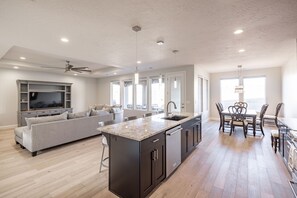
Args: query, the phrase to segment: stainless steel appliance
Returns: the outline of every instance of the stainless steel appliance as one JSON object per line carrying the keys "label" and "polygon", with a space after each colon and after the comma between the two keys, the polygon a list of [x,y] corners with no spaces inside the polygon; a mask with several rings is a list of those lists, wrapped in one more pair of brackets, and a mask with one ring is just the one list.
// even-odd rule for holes
{"label": "stainless steel appliance", "polygon": [[177,126],[166,131],[166,177],[170,176],[170,175],[181,163],[181,131],[182,129],[180,125]]}

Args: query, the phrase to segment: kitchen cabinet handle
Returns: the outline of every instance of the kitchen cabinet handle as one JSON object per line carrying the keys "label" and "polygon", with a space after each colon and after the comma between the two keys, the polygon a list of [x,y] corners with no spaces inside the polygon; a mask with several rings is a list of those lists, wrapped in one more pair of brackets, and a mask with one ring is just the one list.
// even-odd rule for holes
{"label": "kitchen cabinet handle", "polygon": [[151,153],[151,157],[154,162],[155,159],[155,151],[154,149]]}
{"label": "kitchen cabinet handle", "polygon": [[159,141],[159,140],[160,139],[156,139],[151,142],[155,143]]}
{"label": "kitchen cabinet handle", "polygon": [[156,160],[158,160],[158,149],[156,149]]}

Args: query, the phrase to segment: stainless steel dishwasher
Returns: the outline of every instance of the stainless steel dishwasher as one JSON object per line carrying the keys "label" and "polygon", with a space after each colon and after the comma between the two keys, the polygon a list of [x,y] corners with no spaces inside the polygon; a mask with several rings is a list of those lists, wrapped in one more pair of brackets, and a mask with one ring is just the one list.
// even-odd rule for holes
{"label": "stainless steel dishwasher", "polygon": [[181,163],[181,131],[182,129],[180,125],[166,131],[166,177],[170,176],[170,175]]}

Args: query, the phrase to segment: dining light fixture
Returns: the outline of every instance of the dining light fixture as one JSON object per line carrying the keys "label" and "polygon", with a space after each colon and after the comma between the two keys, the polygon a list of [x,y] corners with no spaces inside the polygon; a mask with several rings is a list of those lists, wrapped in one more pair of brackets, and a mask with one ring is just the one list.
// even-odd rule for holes
{"label": "dining light fixture", "polygon": [[238,73],[239,85],[235,86],[235,93],[243,93],[244,91],[244,87],[241,82],[242,82],[242,65],[238,65]]}
{"label": "dining light fixture", "polygon": [[132,30],[136,32],[136,58],[135,56],[136,60],[136,70],[134,76],[135,80],[134,78],[134,81],[136,85],[139,84],[139,77],[138,68],[138,64],[141,64],[141,61],[138,60],[138,43],[137,34],[140,30],[141,32],[141,27],[136,25],[137,26],[134,26],[133,25]]}

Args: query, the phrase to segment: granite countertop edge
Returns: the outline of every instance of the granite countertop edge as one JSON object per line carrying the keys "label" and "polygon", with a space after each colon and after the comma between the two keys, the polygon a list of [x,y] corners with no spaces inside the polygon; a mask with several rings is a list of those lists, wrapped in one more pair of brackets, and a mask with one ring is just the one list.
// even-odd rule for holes
{"label": "granite countertop edge", "polygon": [[184,112],[186,113],[174,113],[174,115],[189,116],[179,121],[175,121],[162,119],[166,115],[164,114],[159,114],[144,118],[138,118],[138,119],[111,125],[100,127],[96,129],[101,132],[126,138],[138,141],[141,141],[151,137],[183,123],[188,121],[201,115],[201,113],[190,113]]}

